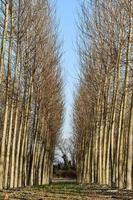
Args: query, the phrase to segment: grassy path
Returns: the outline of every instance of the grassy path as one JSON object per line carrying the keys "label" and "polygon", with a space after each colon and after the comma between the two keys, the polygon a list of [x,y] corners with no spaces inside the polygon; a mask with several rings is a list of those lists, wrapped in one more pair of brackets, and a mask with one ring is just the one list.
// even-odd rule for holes
{"label": "grassy path", "polygon": [[20,188],[16,190],[10,190],[2,192],[0,192],[0,200],[26,200],[103,200],[108,199],[106,200],[117,199],[122,199],[124,200],[131,199],[133,200],[133,192],[125,191],[121,191],[113,190],[105,188],[100,189],[102,188],[95,186],[87,186],[89,185],[84,186],[78,185],[75,183],[69,182],[71,183],[65,182],[67,183],[64,182],[60,183],[54,183],[50,185],[43,186],[37,187],[39,186],[34,187]]}

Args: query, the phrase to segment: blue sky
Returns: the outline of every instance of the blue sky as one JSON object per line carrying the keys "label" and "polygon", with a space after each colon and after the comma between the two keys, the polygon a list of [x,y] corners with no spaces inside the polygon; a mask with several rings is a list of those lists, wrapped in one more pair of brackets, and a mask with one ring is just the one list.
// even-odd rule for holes
{"label": "blue sky", "polygon": [[75,84],[77,80],[76,70],[77,66],[76,67],[77,59],[77,53],[75,52],[76,36],[76,24],[75,20],[77,13],[78,1],[76,0],[57,0],[57,14],[59,19],[60,25],[60,38],[63,39],[63,49],[62,66],[64,78],[65,92],[65,105],[66,109],[65,114],[65,121],[63,127],[63,132],[65,137],[68,137],[72,131],[71,122],[73,98],[73,95]]}

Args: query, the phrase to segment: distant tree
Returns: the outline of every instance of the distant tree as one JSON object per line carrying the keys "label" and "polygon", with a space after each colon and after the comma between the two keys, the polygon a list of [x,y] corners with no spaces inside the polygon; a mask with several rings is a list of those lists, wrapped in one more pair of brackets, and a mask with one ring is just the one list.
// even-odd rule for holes
{"label": "distant tree", "polygon": [[72,165],[70,166],[75,167],[75,161],[76,163],[75,158],[75,156],[74,149],[75,151],[74,146],[74,141],[72,137],[65,138],[61,137],[60,137],[58,142],[57,149],[59,152],[59,156],[61,153],[61,158],[63,159],[64,163],[64,165]]}

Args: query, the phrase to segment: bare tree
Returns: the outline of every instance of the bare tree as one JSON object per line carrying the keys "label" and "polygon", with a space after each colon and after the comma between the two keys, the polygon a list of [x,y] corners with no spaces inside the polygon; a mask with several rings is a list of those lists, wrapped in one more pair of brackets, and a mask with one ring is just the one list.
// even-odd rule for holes
{"label": "bare tree", "polygon": [[60,44],[57,35],[58,28],[56,24],[54,4],[50,4],[47,0],[43,1],[38,0],[22,1],[11,0],[9,1],[2,1],[0,4],[0,17],[2,21],[0,24],[1,28],[0,37],[0,90],[3,95],[0,99],[0,135],[1,139],[0,146],[0,189],[19,187],[36,184],[48,184],[50,180],[52,172],[51,172],[55,146],[57,138],[59,137],[60,130],[62,123],[63,110],[62,79],[60,69],[60,60],[61,56],[60,49]]}
{"label": "bare tree", "polygon": [[75,140],[77,160],[77,164],[78,182],[97,183],[101,185],[107,185],[115,187],[133,189],[132,169],[133,163],[131,158],[133,150],[132,139],[133,132],[132,131],[132,82],[133,80],[131,62],[132,64],[132,35],[132,1],[124,1],[118,2],[111,0],[110,2],[99,0],[97,1],[91,2],[91,7],[89,1],[83,3],[82,7],[80,29],[79,52],[81,70],[80,85],[75,99],[74,116],[74,124]]}

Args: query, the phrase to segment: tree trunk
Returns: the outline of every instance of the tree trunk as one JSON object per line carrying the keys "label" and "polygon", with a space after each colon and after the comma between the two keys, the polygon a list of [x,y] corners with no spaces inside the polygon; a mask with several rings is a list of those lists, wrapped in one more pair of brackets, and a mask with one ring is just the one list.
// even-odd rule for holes
{"label": "tree trunk", "polygon": [[132,190],[133,190],[133,92],[132,94],[131,103],[130,116],[129,129],[128,144],[128,153],[127,157],[128,155],[127,166],[127,189]]}
{"label": "tree trunk", "polygon": [[4,24],[2,38],[1,44],[0,59],[0,83],[1,85],[3,73],[4,63],[4,55],[6,44],[7,33],[8,27],[8,19],[9,15],[8,17],[9,11],[9,6],[8,1],[6,1],[5,8],[5,15]]}

